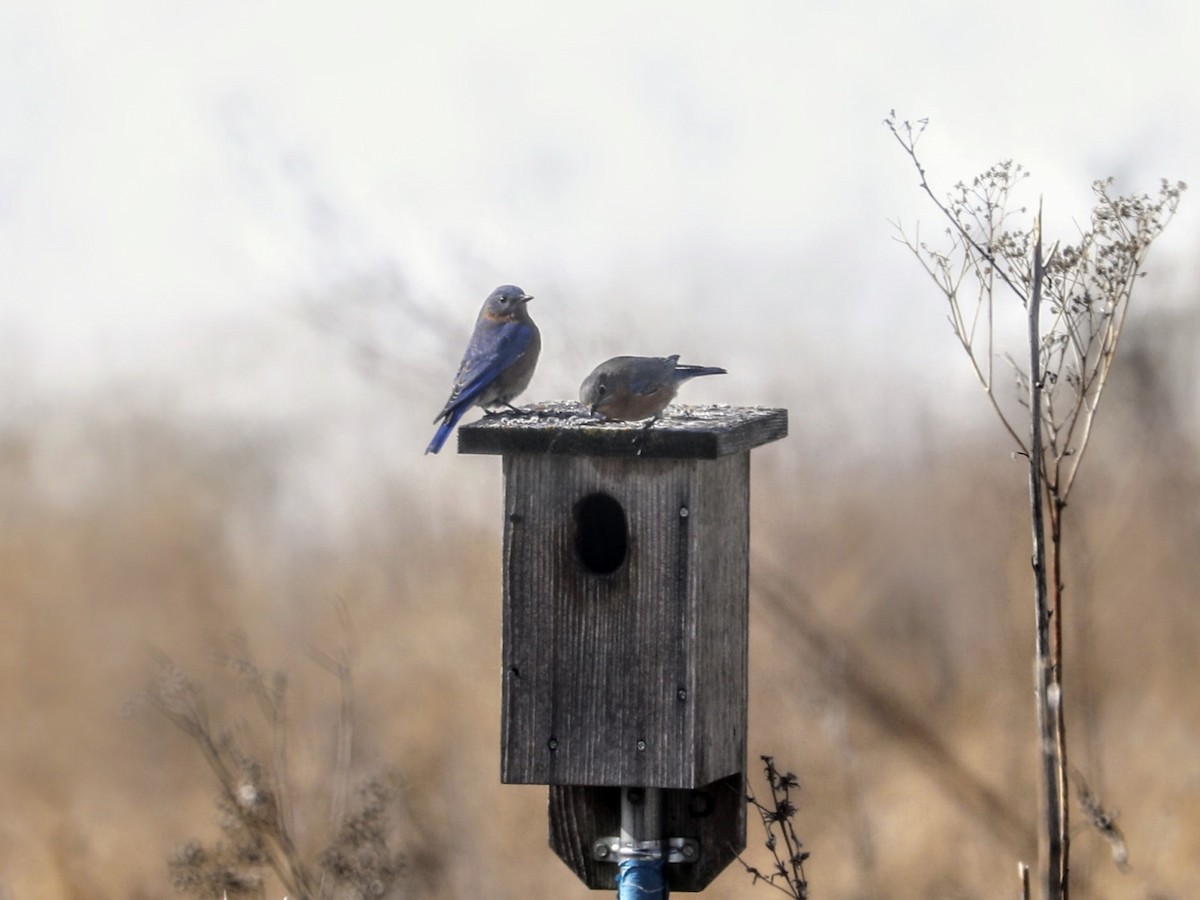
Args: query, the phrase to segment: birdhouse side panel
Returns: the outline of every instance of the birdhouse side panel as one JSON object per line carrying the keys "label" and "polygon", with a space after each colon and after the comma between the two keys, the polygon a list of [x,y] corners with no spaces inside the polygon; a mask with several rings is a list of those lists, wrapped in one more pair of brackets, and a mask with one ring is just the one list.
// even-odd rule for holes
{"label": "birdhouse side panel", "polygon": [[750,455],[746,451],[701,464],[690,517],[693,564],[688,573],[692,612],[695,727],[694,785],[707,784],[745,770],[746,734],[748,698],[749,493]]}

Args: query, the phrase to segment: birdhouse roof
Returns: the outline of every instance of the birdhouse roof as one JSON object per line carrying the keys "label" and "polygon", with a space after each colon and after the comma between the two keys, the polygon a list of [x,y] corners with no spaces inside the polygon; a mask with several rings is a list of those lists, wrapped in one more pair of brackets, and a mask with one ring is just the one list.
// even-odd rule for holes
{"label": "birdhouse roof", "polygon": [[650,429],[640,422],[608,421],[591,415],[581,403],[570,401],[554,401],[532,404],[524,408],[525,415],[506,413],[492,414],[458,429],[460,454],[542,454],[584,456],[711,459],[748,450],[787,436],[788,420],[787,409],[720,405],[670,405]]}

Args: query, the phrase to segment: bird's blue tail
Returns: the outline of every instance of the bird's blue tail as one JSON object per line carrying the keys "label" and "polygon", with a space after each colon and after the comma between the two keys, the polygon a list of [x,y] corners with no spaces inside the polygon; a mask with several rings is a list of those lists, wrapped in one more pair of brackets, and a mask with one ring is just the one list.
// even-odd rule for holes
{"label": "bird's blue tail", "polygon": [[432,453],[437,454],[440,450],[459,421],[466,411],[466,407],[457,407],[448,411],[442,423],[438,428],[425,451],[426,454]]}

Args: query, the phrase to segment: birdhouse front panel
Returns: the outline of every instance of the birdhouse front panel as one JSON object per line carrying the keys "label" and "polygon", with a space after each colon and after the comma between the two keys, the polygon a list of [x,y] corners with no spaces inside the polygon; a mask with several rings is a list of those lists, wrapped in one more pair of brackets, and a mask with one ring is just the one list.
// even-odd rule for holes
{"label": "birdhouse front panel", "polygon": [[708,459],[655,459],[533,454],[505,455],[505,497],[502,780],[509,783],[693,788],[745,770],[749,503],[749,451]]}

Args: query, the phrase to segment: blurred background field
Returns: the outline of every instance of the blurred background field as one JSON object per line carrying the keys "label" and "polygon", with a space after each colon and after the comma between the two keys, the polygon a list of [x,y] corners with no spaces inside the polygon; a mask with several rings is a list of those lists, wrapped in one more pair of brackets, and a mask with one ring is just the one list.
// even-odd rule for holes
{"label": "blurred background field", "polygon": [[[363,490],[335,511],[316,508],[321,471],[295,464],[304,436],[236,421],[187,422],[129,399],[98,400],[80,409],[29,410],[5,434],[0,463],[0,588],[3,592],[3,805],[0,869],[12,897],[154,897],[169,894],[165,859],[183,841],[216,837],[215,783],[195,746],[148,710],[122,716],[123,701],[144,686],[157,648],[207,684],[216,716],[251,731],[254,719],[214,656],[240,630],[259,664],[289,673],[295,805],[301,840],[325,840],[338,708],[336,682],[305,655],[309,647],[335,653],[342,639],[334,602],[344,602],[357,640],[354,778],[384,773],[396,790],[396,838],[409,863],[402,896],[459,897],[582,896],[545,846],[544,789],[498,785],[499,465],[491,458],[416,456],[425,428],[397,449],[445,484],[422,489],[407,474],[364,462]],[[1011,894],[1016,858],[1031,858],[1033,782],[1028,545],[1022,470],[986,427],[956,435],[925,433],[929,445],[915,454],[849,463],[806,439],[804,406],[783,389],[765,399],[791,406],[794,438],[754,454],[751,754],[772,753],[802,779],[800,831],[813,853],[808,869],[815,891],[841,897],[979,897]],[[1072,611],[1068,685],[1074,763],[1119,816],[1130,847],[1130,869],[1119,873],[1102,838],[1080,825],[1074,873],[1082,897],[1190,897],[1198,888],[1200,778],[1196,593],[1200,585],[1197,452],[1175,411],[1195,401],[1184,361],[1151,352],[1152,364],[1124,366],[1077,504],[1067,577]],[[716,897],[748,896],[749,879],[730,869],[710,891]],[[1167,335],[1146,325],[1129,348],[1167,346]],[[473,495],[465,513],[445,509],[451,483]],[[1003,801],[999,811],[978,805],[981,788]]]}
{"label": "blurred background field", "polygon": [[[497,459],[422,455],[480,302],[497,283],[514,282],[531,291],[546,350],[525,400],[571,398],[592,364],[617,353],[670,354],[731,371],[688,387],[684,400],[788,407],[791,436],[753,453],[750,772],[761,752],[797,773],[813,896],[834,898],[986,898],[1016,895],[1016,860],[1032,861],[1035,782],[1031,593],[1025,475],[977,392],[932,290],[887,221],[938,228],[880,121],[888,109],[934,118],[921,149],[943,188],[1011,155],[1034,171],[1024,200],[1045,196],[1048,229],[1069,241],[1089,209],[1091,179],[1115,174],[1119,191],[1155,191],[1160,176],[1200,183],[1200,99],[1179,74],[1200,7],[1019,3],[985,15],[948,2],[846,4],[815,10],[775,3],[736,13],[720,4],[608,4],[568,13],[521,1],[496,12],[481,4],[207,5],[203,15],[129,0],[106,6],[68,0],[0,6],[0,44],[11,72],[0,92],[0,346],[0,898],[155,898],[173,895],[167,861],[181,844],[221,836],[215,781],[193,741],[136,701],[162,653],[204,685],[213,721],[269,757],[271,734],[221,655],[243,641],[259,667],[287,673],[291,800],[300,850],[315,856],[332,834],[340,684],[315,661],[352,645],[354,784],[376,775],[391,789],[389,836],[406,864],[395,896],[441,898],[585,897],[545,844],[545,789],[498,784],[501,477]],[[1179,217],[1153,251],[1069,517],[1067,695],[1072,761],[1127,836],[1127,871],[1075,809],[1075,896],[1179,900],[1200,895],[1200,371],[1197,367],[1200,222],[1185,194]],[[706,894],[716,898],[772,895],[733,867]],[[766,862],[751,821],[749,862]]]}

